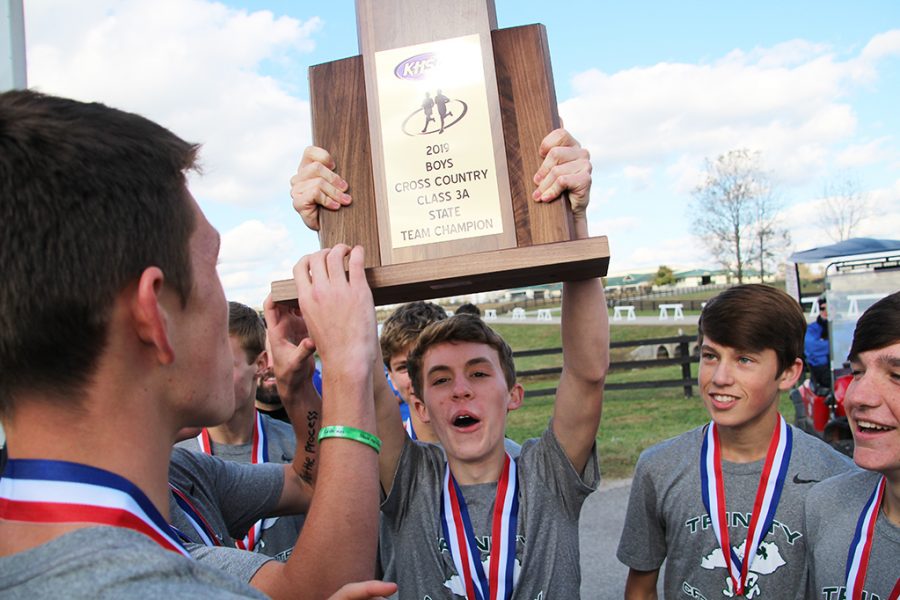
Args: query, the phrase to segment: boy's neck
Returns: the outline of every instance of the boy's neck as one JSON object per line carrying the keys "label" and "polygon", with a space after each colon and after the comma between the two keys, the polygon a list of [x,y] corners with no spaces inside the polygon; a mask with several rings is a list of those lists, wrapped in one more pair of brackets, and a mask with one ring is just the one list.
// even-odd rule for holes
{"label": "boy's neck", "polygon": [[499,454],[495,452],[488,457],[478,461],[462,461],[454,459],[448,455],[447,459],[453,477],[459,485],[470,485],[486,483],[494,483],[499,481],[504,465],[505,449],[501,443]]}
{"label": "boy's neck", "polygon": [[208,428],[209,435],[214,443],[228,445],[243,445],[252,442],[255,423],[256,411],[255,405],[252,401],[237,409],[230,420],[223,424],[215,427]]}
{"label": "boy's neck", "polygon": [[768,411],[752,421],[733,427],[717,425],[722,459],[733,463],[748,463],[765,459],[778,419],[777,405],[773,405],[774,410]]}
{"label": "boy's neck", "polygon": [[[65,407],[60,405],[59,399],[29,399],[16,406],[15,413],[5,422],[9,459],[39,459],[65,461],[83,464],[114,473],[128,480],[141,490],[165,519],[169,519],[168,467],[174,436],[170,423],[156,410],[150,398],[137,401],[134,394],[129,405],[148,407],[139,414],[119,406],[121,395],[113,395],[105,402],[86,401],[80,406]],[[67,529],[77,529],[83,525],[76,524]]]}
{"label": "boy's neck", "polygon": [[900,469],[899,470],[886,474],[886,484],[881,508],[889,522],[896,526],[900,527]]}

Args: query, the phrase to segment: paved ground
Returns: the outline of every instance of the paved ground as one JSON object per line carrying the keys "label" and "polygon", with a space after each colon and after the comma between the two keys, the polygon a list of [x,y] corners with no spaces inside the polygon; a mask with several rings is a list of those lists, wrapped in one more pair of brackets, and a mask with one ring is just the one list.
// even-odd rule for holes
{"label": "paved ground", "polygon": [[[599,490],[589,496],[582,509],[580,539],[582,582],[581,593],[583,600],[619,600],[623,598],[624,586],[628,568],[616,559],[615,554],[619,539],[622,532],[631,483],[631,479],[603,482]],[[662,598],[662,589],[660,585],[658,597]]]}

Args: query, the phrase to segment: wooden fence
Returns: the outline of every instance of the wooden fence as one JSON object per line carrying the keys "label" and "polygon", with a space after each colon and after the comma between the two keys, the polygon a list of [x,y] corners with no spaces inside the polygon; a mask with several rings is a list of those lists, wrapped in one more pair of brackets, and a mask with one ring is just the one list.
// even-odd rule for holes
{"label": "wooden fence", "polygon": [[[639,369],[677,365],[681,365],[682,378],[678,379],[654,380],[620,383],[605,383],[605,390],[647,389],[671,387],[683,387],[685,397],[692,397],[695,383],[691,373],[691,364],[699,362],[699,358],[690,354],[690,343],[696,341],[696,337],[684,335],[664,338],[656,338],[610,343],[611,348],[623,348],[650,345],[655,347],[666,344],[677,344],[676,356],[672,358],[662,358],[611,362],[609,371]],[[562,354],[562,348],[548,348],[519,351],[513,353],[515,358]],[[528,370],[517,371],[517,377],[553,375],[560,375],[563,367],[548,367]],[[529,397],[552,395],[557,391],[554,387],[549,389],[530,390],[525,394]]]}

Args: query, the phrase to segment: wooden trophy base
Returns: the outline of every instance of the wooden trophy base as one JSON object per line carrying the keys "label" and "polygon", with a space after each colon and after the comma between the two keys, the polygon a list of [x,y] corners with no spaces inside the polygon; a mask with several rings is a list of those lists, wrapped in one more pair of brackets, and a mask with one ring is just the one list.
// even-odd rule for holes
{"label": "wooden trophy base", "polygon": [[[448,257],[366,269],[366,274],[376,305],[382,305],[516,287],[590,278],[606,274],[609,261],[607,237],[601,236],[585,239],[478,253],[464,256]],[[272,298],[277,302],[295,303],[297,298],[296,288],[293,280],[283,280],[272,283]]]}

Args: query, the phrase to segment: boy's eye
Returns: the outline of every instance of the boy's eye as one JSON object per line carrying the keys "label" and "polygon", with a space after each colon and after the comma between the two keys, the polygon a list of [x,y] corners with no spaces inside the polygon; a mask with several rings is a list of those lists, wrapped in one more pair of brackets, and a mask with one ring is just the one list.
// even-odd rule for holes
{"label": "boy's eye", "polygon": [[738,359],[741,364],[749,364],[753,362],[753,358],[746,356],[742,356]]}
{"label": "boy's eye", "polygon": [[701,352],[701,357],[705,360],[712,361],[710,360],[714,360],[717,358],[716,355],[710,352],[703,352],[702,354]]}
{"label": "boy's eye", "polygon": [[471,374],[472,377],[485,377],[489,376],[489,374],[483,371],[476,371]]}
{"label": "boy's eye", "polygon": [[432,380],[431,385],[436,386],[447,382],[450,379],[447,377],[437,377]]}

